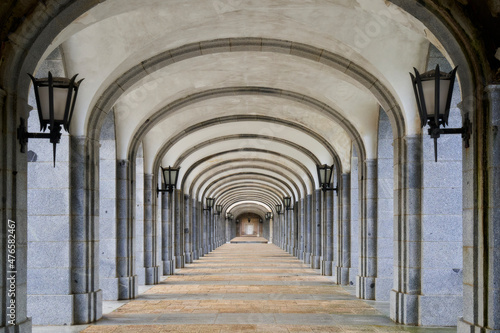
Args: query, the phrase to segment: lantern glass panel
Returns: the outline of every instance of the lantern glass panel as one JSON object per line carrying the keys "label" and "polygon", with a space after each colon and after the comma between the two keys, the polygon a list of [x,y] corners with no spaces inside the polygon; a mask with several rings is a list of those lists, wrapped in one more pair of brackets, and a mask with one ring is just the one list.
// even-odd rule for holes
{"label": "lantern glass panel", "polygon": [[[432,118],[435,117],[435,78],[430,78],[422,81],[422,89],[428,118]],[[440,79],[439,82],[439,103],[438,116],[443,117],[445,113],[446,109],[446,105],[450,83],[450,79]],[[419,95],[419,99],[422,100],[420,96]]]}
{"label": "lantern glass panel", "polygon": [[177,178],[178,170],[176,169],[170,169],[169,172],[170,176],[169,181],[170,183],[168,185],[174,186],[176,182]]}
{"label": "lantern glass panel", "polygon": [[[60,123],[64,122],[68,92],[68,88],[62,88],[53,86],[53,91],[54,113],[54,121]],[[43,120],[48,121],[50,120],[49,86],[40,86],[38,89],[41,111]],[[72,99],[74,99],[75,94],[72,94]],[[72,100],[70,106],[73,102]]]}
{"label": "lantern glass panel", "polygon": [[325,174],[326,174],[325,169],[326,168],[322,167],[318,169],[319,171],[319,178],[320,184],[324,184],[326,179]]}

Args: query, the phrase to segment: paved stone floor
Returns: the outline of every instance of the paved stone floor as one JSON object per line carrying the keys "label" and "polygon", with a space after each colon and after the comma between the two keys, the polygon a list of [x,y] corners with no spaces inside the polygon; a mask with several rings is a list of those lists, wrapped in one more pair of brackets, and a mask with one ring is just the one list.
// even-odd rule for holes
{"label": "paved stone floor", "polygon": [[319,275],[318,270],[314,270],[272,244],[252,243],[226,244],[166,279],[162,283],[151,288],[136,299],[121,306],[113,312],[106,315],[97,323],[86,328],[83,333],[134,332],[302,332],[456,332],[456,328],[428,328],[406,327],[396,325],[383,313],[387,303],[367,302],[355,298],[350,290],[333,284],[331,278]]}

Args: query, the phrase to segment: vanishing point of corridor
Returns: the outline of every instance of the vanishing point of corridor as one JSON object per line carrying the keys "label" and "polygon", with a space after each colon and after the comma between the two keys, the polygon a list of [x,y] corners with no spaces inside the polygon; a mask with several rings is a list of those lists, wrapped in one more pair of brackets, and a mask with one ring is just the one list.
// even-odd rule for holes
{"label": "vanishing point of corridor", "polygon": [[374,303],[357,299],[346,289],[333,283],[329,277],[323,276],[276,246],[259,237],[236,237],[230,244],[226,244],[182,269],[135,299],[122,306],[85,330],[84,333],[111,332],[293,332],[452,332],[456,329],[405,327],[396,325],[385,315],[374,307]]}

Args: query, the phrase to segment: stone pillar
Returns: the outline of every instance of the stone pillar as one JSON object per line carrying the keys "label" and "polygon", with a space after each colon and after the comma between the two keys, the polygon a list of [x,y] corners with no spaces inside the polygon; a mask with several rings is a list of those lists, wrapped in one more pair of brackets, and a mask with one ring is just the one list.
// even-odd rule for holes
{"label": "stone pillar", "polygon": [[274,243],[274,214],[273,216],[269,221],[269,237],[268,241],[271,243]]}
{"label": "stone pillar", "polygon": [[209,248],[210,252],[214,250],[216,248],[215,243],[215,220],[214,215],[211,210],[210,212],[209,210],[209,216],[208,214],[209,220]]}
{"label": "stone pillar", "polygon": [[311,264],[312,250],[312,200],[312,195],[308,194],[305,199],[305,205],[304,209],[305,213],[304,226],[304,232],[305,236],[304,243],[304,264]]}
{"label": "stone pillar", "polygon": [[[116,171],[117,175],[116,179],[117,201],[116,207],[117,211],[117,274],[119,282],[118,291],[118,299],[131,299],[135,298],[138,292],[138,284],[134,269],[133,244],[134,239],[133,218],[133,213],[134,207],[131,193],[134,193],[134,189],[130,189],[128,185],[134,181],[128,178],[134,174],[129,169],[129,162],[125,160],[117,160]],[[74,168],[81,168],[82,163]]]}
{"label": "stone pillar", "polygon": [[145,174],[144,177],[144,257],[145,279],[145,285],[151,285],[159,283],[159,266],[157,265],[156,241],[156,234],[157,234],[153,216],[153,189],[155,189],[154,178],[152,174]]}
{"label": "stone pillar", "polygon": [[199,257],[203,257],[205,253],[203,240],[204,236],[204,227],[205,219],[202,204],[198,201],[196,201],[197,222],[198,234],[197,232],[198,240],[198,245],[199,251],[198,249]]}
{"label": "stone pillar", "polygon": [[350,190],[351,194],[351,220],[350,224],[351,236],[350,240],[351,246],[350,245],[351,257],[351,267],[349,271],[349,284],[355,286],[356,284],[360,263],[360,232],[361,200],[360,187],[361,179],[359,169],[359,159],[355,147],[352,147],[351,166]]}
{"label": "stone pillar", "polygon": [[279,213],[279,234],[280,236],[279,245],[281,249],[285,250],[285,237],[284,218],[284,211],[282,211],[280,215]]}
{"label": "stone pillar", "polygon": [[[375,299],[381,301],[389,301],[391,291],[393,283],[394,258],[393,254],[394,240],[394,179],[395,174],[394,169],[394,160],[393,135],[390,121],[385,111],[380,107],[379,114],[378,134],[377,157],[377,168],[378,170],[377,185],[377,275],[376,282]],[[433,155],[433,148],[428,152]],[[430,284],[434,284],[433,280]]]}
{"label": "stone pillar", "polygon": [[173,235],[172,210],[172,193],[168,192],[162,192],[161,196],[162,200],[162,248],[163,274],[166,275],[174,275],[175,266],[173,256]]}
{"label": "stone pillar", "polygon": [[299,200],[298,211],[298,234],[297,255],[298,259],[303,260],[304,260],[304,253],[305,231],[305,209],[304,205],[305,203],[305,199],[303,198]]}
{"label": "stone pillar", "polygon": [[349,285],[349,271],[351,267],[351,173],[346,173],[342,175],[341,200],[341,220],[338,225],[338,230],[337,234],[338,242],[338,257],[336,269],[336,284]]}
{"label": "stone pillar", "polygon": [[[30,140],[27,149],[29,155],[28,162],[28,232],[27,247],[28,251],[27,272],[29,279],[27,286],[28,300],[28,313],[31,317],[33,325],[67,325],[72,323],[74,315],[72,306],[74,298],[70,289],[71,273],[71,252],[72,246],[70,216],[71,214],[69,172],[70,168],[69,143],[69,136],[64,133],[57,147],[57,160],[54,167],[52,155],[47,148],[52,148],[46,140]],[[32,110],[28,122],[28,132],[38,132],[40,127],[36,110]],[[8,232],[7,237],[8,241],[13,242],[14,238]],[[7,225],[6,230],[12,230]]]}
{"label": "stone pillar", "polygon": [[287,230],[288,240],[288,247],[287,245],[288,252],[292,255],[294,255],[294,250],[295,244],[294,246],[295,234],[295,224],[294,211],[295,207],[294,202],[290,204],[294,206],[288,210],[286,215],[287,217],[287,222],[288,226]]}
{"label": "stone pillar", "polygon": [[202,211],[203,217],[203,252],[204,254],[208,254],[210,252],[209,247],[209,239],[208,241],[209,233],[209,212],[205,210]]}
{"label": "stone pillar", "polygon": [[[419,296],[421,292],[421,216],[422,209],[421,202],[422,172],[422,139],[420,135],[405,137],[406,147],[406,160],[401,161],[403,173],[401,181],[400,189],[400,205],[395,212],[396,223],[395,230],[395,248],[394,259],[396,268],[393,289],[390,296],[391,314],[391,319],[400,323],[412,325],[418,325],[419,309]],[[394,146],[399,145],[395,141]]]}
{"label": "stone pillar", "polygon": [[193,197],[190,201],[191,207],[191,225],[190,229],[191,233],[192,255],[192,260],[196,260],[199,259],[198,248],[199,248],[197,240],[198,240],[198,235],[199,231],[197,225],[198,222],[197,213],[196,201]]}
{"label": "stone pillar", "polygon": [[132,208],[131,216],[133,216],[133,227],[134,231],[133,236],[134,242],[133,246],[134,268],[134,272],[137,276],[137,285],[146,285],[146,280],[144,266],[145,251],[144,222],[144,162],[142,145],[140,145],[138,149],[136,157],[131,165],[133,166],[135,177],[128,177],[133,180],[129,189],[131,191],[130,204]]}
{"label": "stone pillar", "polygon": [[321,231],[322,221],[321,223],[322,209],[322,191],[318,189],[314,193],[314,208],[313,215],[314,213],[313,224],[313,255],[311,265],[312,268],[316,269],[320,269],[321,265],[321,238],[322,236]]}
{"label": "stone pillar", "polygon": [[94,142],[89,142],[83,137],[70,137],[70,192],[71,258],[71,292],[74,296],[73,303],[73,324],[81,324],[96,321],[102,316],[102,292],[99,288],[99,252],[98,229],[99,215],[98,211],[99,203],[97,185],[92,181],[87,182],[88,179],[96,179],[99,172],[98,167],[86,161],[85,147],[90,154],[90,161],[99,161],[98,144]]}
{"label": "stone pillar", "polygon": [[488,141],[482,144],[488,148],[487,154],[489,158],[487,164],[488,184],[479,184],[487,189],[487,216],[483,218],[475,218],[478,209],[477,194],[467,184],[466,180],[473,182],[479,171],[470,152],[464,151],[465,160],[463,165],[464,191],[463,211],[464,219],[463,232],[464,274],[463,278],[464,306],[463,315],[458,324],[458,333],[473,332],[500,332],[500,209],[500,135],[499,131],[500,123],[500,85],[494,84],[486,87],[489,107],[489,119],[486,133],[483,139]]}
{"label": "stone pillar", "polygon": [[356,293],[357,297],[364,299],[374,300],[376,287],[375,283],[375,279],[377,275],[377,160],[367,160],[365,163],[365,174],[362,191],[363,195],[362,202],[363,206],[362,210],[363,214],[361,218],[361,246],[360,271],[357,280]]}
{"label": "stone pillar", "polygon": [[322,274],[328,276],[332,276],[333,270],[333,230],[334,202],[334,198],[333,191],[325,191],[324,194],[325,201],[324,209],[325,217],[324,221],[325,225],[324,230],[325,231],[323,249],[323,253]]}
{"label": "stone pillar", "polygon": [[285,208],[283,208],[282,213],[280,217],[281,226],[282,248],[285,251],[287,251],[287,239],[286,237],[287,225]]}
{"label": "stone pillar", "polygon": [[290,233],[291,229],[290,222],[289,216],[290,218],[290,213],[285,207],[284,209],[284,232],[285,236],[284,239],[285,251],[289,253],[290,253]]}
{"label": "stone pillar", "polygon": [[191,208],[189,195],[184,195],[184,212],[183,216],[184,234],[184,253],[185,263],[193,263],[192,242],[192,228],[191,215],[190,208]]}
{"label": "stone pillar", "polygon": [[292,212],[293,235],[293,255],[296,257],[300,256],[299,255],[299,232],[300,210],[300,206],[299,201],[295,201]]}
{"label": "stone pillar", "polygon": [[[99,152],[99,199],[100,203],[99,208],[99,259],[100,263],[99,274],[99,285],[103,292],[103,300],[118,300],[118,278],[116,274],[116,253],[117,249],[116,238],[116,155],[116,145],[114,127],[114,113],[112,110],[108,115],[105,122],[102,126],[99,143],[100,147]],[[59,159],[59,144],[58,146],[58,161]]]}
{"label": "stone pillar", "polygon": [[[13,105],[18,96],[10,95],[0,88],[0,112],[2,116],[0,122],[0,148],[2,152],[0,156],[0,172],[1,176],[0,189],[4,197],[0,202],[0,209],[2,220],[2,236],[0,240],[0,265],[0,292],[3,302],[0,302],[0,313],[5,314],[0,317],[0,330],[8,332],[31,332],[31,319],[27,317],[27,204],[26,200],[27,194],[27,162],[26,155],[19,152],[20,147],[16,138],[16,132],[21,112],[15,112]],[[13,221],[15,225],[16,267],[17,271],[16,278],[16,322],[12,323],[6,314],[9,310],[7,305],[10,301],[9,292],[9,285],[5,282],[9,276],[7,271],[8,263],[8,239],[7,232],[9,220]],[[8,331],[6,326],[10,326]]]}
{"label": "stone pillar", "polygon": [[174,190],[174,230],[175,262],[175,268],[183,268],[185,264],[184,257],[184,246],[183,242],[184,238],[183,219],[183,207],[182,198],[183,198],[181,190]]}
{"label": "stone pillar", "polygon": [[485,228],[487,236],[489,235],[487,246],[484,248],[487,252],[488,264],[482,267],[487,267],[487,271],[483,274],[488,276],[488,282],[483,290],[488,290],[484,298],[487,300],[488,318],[486,326],[492,330],[489,332],[500,332],[500,229],[500,136],[499,132],[500,122],[500,84],[496,84],[487,86],[486,90],[489,99],[491,120],[491,130],[488,131],[489,147],[488,154],[490,157],[488,168],[489,181],[488,194],[489,198],[488,203],[488,223]]}

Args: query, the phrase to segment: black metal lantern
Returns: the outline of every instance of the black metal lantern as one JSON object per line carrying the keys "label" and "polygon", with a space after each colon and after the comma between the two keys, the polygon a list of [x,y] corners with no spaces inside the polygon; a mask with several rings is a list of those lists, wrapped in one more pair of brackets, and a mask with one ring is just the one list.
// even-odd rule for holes
{"label": "black metal lantern", "polygon": [[337,187],[333,188],[331,185],[334,165],[329,166],[325,164],[321,165],[317,165],[318,179],[320,188],[324,191],[337,191]]}
{"label": "black metal lantern", "polygon": [[168,168],[164,168],[160,166],[160,167],[162,171],[163,179],[163,183],[164,189],[161,189],[157,188],[157,194],[160,192],[167,192],[171,193],[176,188],[176,184],[178,179],[179,171],[180,168],[172,168],[170,165]]}
{"label": "black metal lantern", "polygon": [[222,211],[222,205],[216,205],[216,215],[220,215]]}
{"label": "black metal lantern", "polygon": [[228,220],[232,220],[233,218],[233,214],[229,212],[226,214],[226,217]]}
{"label": "black metal lantern", "polygon": [[213,207],[215,200],[215,198],[208,198],[207,196],[206,201],[206,206],[207,208],[203,210],[206,210],[211,211],[211,210]]}
{"label": "black metal lantern", "polygon": [[268,221],[269,220],[272,218],[272,213],[271,212],[267,212],[265,215],[265,217]]}
{"label": "black metal lantern", "polygon": [[263,223],[263,219],[261,217],[259,220],[259,223]]}
{"label": "black metal lantern", "polygon": [[40,124],[40,131],[45,131],[49,125],[50,133],[28,133],[26,127],[25,121],[22,117],[17,132],[17,136],[21,146],[21,152],[25,153],[25,148],[29,138],[38,138],[49,139],[53,146],[53,158],[55,167],[56,151],[56,144],[60,142],[61,134],[61,127],[69,131],[79,86],[83,79],[75,83],[78,74],[73,76],[71,79],[59,77],[53,77],[49,71],[48,78],[38,79],[29,74],[33,83]]}
{"label": "black metal lantern", "polygon": [[280,215],[282,210],[282,206],[281,204],[277,204],[276,207],[276,211],[278,215]]}
{"label": "black metal lantern", "polygon": [[236,219],[235,223],[238,224],[239,223],[239,219]]}
{"label": "black metal lantern", "polygon": [[291,198],[289,197],[284,197],[283,200],[284,206],[286,210],[288,210],[293,209],[289,206],[291,206]]}
{"label": "black metal lantern", "polygon": [[422,127],[429,124],[428,134],[434,139],[435,161],[437,161],[437,140],[441,134],[461,134],[465,142],[465,147],[469,148],[469,141],[471,133],[471,124],[467,113],[465,116],[462,128],[445,128],[448,124],[451,101],[456,74],[457,66],[449,73],[441,72],[437,64],[435,69],[421,74],[414,67],[415,75],[410,73]]}

